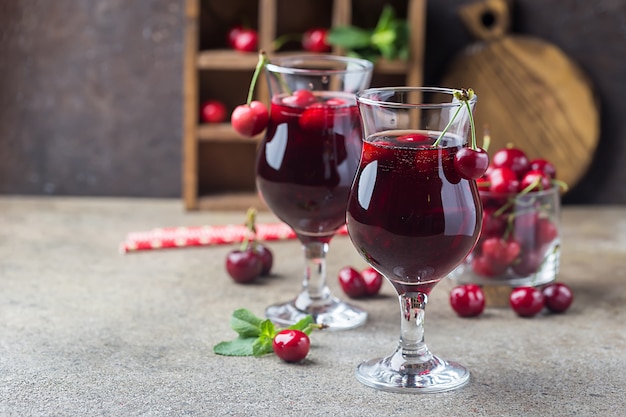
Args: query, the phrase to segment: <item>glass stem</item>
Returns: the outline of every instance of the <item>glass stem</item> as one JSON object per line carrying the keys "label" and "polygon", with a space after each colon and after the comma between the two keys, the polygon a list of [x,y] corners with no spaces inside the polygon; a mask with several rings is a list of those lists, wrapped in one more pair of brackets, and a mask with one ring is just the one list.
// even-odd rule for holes
{"label": "glass stem", "polygon": [[326,242],[313,241],[309,241],[303,244],[305,260],[305,266],[303,282],[303,289],[300,295],[296,301],[296,307],[303,310],[307,308],[312,304],[323,304],[330,298],[330,291],[327,285],[326,278],[326,256],[330,245]]}
{"label": "glass stem", "polygon": [[420,292],[412,292],[399,295],[399,299],[401,310],[401,335],[398,349],[401,353],[405,362],[415,364],[429,361],[433,358],[424,341],[424,327],[425,309],[428,298],[427,294]]}

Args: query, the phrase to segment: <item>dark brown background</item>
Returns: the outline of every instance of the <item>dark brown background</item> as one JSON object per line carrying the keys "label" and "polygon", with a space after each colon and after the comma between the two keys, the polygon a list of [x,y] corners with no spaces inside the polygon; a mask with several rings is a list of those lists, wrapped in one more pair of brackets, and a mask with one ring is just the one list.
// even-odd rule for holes
{"label": "dark brown background", "polygon": [[[59,0],[55,1],[19,0],[0,0],[0,194],[15,194],[179,197],[181,193],[182,103],[182,70],[184,7],[182,0],[158,0],[134,2],[123,0]],[[518,0],[513,3],[513,32],[538,37],[559,47],[587,73],[595,86],[601,105],[601,139],[591,169],[584,178],[565,198],[566,203],[626,203],[626,119],[626,0]],[[466,0],[432,0],[428,2],[425,84],[436,85],[452,57],[472,41],[456,15],[457,8],[470,2]]]}

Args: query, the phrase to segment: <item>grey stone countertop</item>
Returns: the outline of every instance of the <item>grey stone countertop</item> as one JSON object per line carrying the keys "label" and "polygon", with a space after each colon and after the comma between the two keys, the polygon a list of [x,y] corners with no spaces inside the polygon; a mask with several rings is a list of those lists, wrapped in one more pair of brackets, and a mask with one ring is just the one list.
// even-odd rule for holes
{"label": "grey stone countertop", "polygon": [[[558,315],[543,314],[530,319],[519,318],[509,308],[489,308],[478,319],[457,318],[447,300],[453,283],[446,279],[433,290],[426,316],[426,340],[433,352],[466,365],[471,371],[471,382],[459,390],[437,394],[409,395],[380,392],[360,384],[354,377],[355,366],[362,360],[391,353],[399,336],[399,307],[391,286],[385,282],[380,297],[354,302],[370,312],[366,326],[345,332],[317,332],[312,335],[312,348],[305,362],[287,365],[272,354],[262,357],[226,357],[213,354],[214,344],[235,337],[228,321],[233,311],[242,306],[261,316],[267,304],[285,300],[299,292],[303,264],[300,244],[292,240],[267,243],[275,255],[274,274],[253,285],[237,285],[227,277],[223,264],[231,245],[147,251],[121,255],[117,247],[129,232],[164,226],[193,226],[243,223],[243,212],[185,212],[179,200],[27,197],[1,197],[0,206],[0,416],[410,416],[625,416],[626,408],[626,207],[566,207],[562,214],[563,253],[559,279],[572,287],[576,298],[568,313]],[[329,285],[336,295],[342,294],[335,277],[340,266],[365,266],[346,236],[334,238],[328,258]],[[270,212],[260,212],[258,222],[277,221]]]}

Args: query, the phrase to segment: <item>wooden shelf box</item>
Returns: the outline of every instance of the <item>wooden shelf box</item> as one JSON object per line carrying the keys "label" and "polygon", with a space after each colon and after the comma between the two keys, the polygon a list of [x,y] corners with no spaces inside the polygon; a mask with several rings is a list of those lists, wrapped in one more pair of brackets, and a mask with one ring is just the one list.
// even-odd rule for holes
{"label": "wooden shelf box", "polygon": [[[373,1],[339,0],[232,0],[225,2],[221,0],[186,0],[183,103],[183,199],[186,210],[227,209],[244,210],[251,206],[264,208],[255,188],[254,169],[256,150],[262,137],[244,138],[237,134],[228,123],[216,124],[202,124],[199,117],[200,105],[205,100],[216,99],[225,103],[229,112],[245,101],[251,77],[257,62],[257,54],[233,51],[226,46],[226,35],[230,27],[243,22],[259,31],[259,48],[267,51],[270,56],[275,55],[272,43],[280,34],[301,33],[313,27],[327,27],[353,24],[362,27],[374,27],[382,8],[382,3]],[[426,0],[400,0],[390,2],[400,17],[410,20],[410,58],[406,61],[389,62],[381,60],[375,67],[372,86],[396,85],[420,85],[423,78],[423,56]],[[256,99],[270,103],[264,81],[261,77]],[[342,50],[334,49],[333,54],[342,54]],[[288,50],[278,54],[287,54],[297,52]]]}

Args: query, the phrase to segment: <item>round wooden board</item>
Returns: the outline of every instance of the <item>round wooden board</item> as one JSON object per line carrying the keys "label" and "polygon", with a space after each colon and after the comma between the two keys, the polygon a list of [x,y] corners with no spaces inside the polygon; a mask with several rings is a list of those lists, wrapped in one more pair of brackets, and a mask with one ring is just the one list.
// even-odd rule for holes
{"label": "round wooden board", "polygon": [[530,159],[540,157],[551,161],[557,169],[557,176],[571,187],[579,181],[589,167],[599,140],[600,128],[599,109],[590,84],[580,69],[560,50],[552,45],[535,38],[512,35],[508,35],[495,40],[479,42],[473,45],[457,58],[441,82],[442,86],[456,88],[473,88],[479,98],[475,114],[477,133],[480,145],[484,126],[488,126],[491,138],[489,155],[509,144],[524,150]]}

